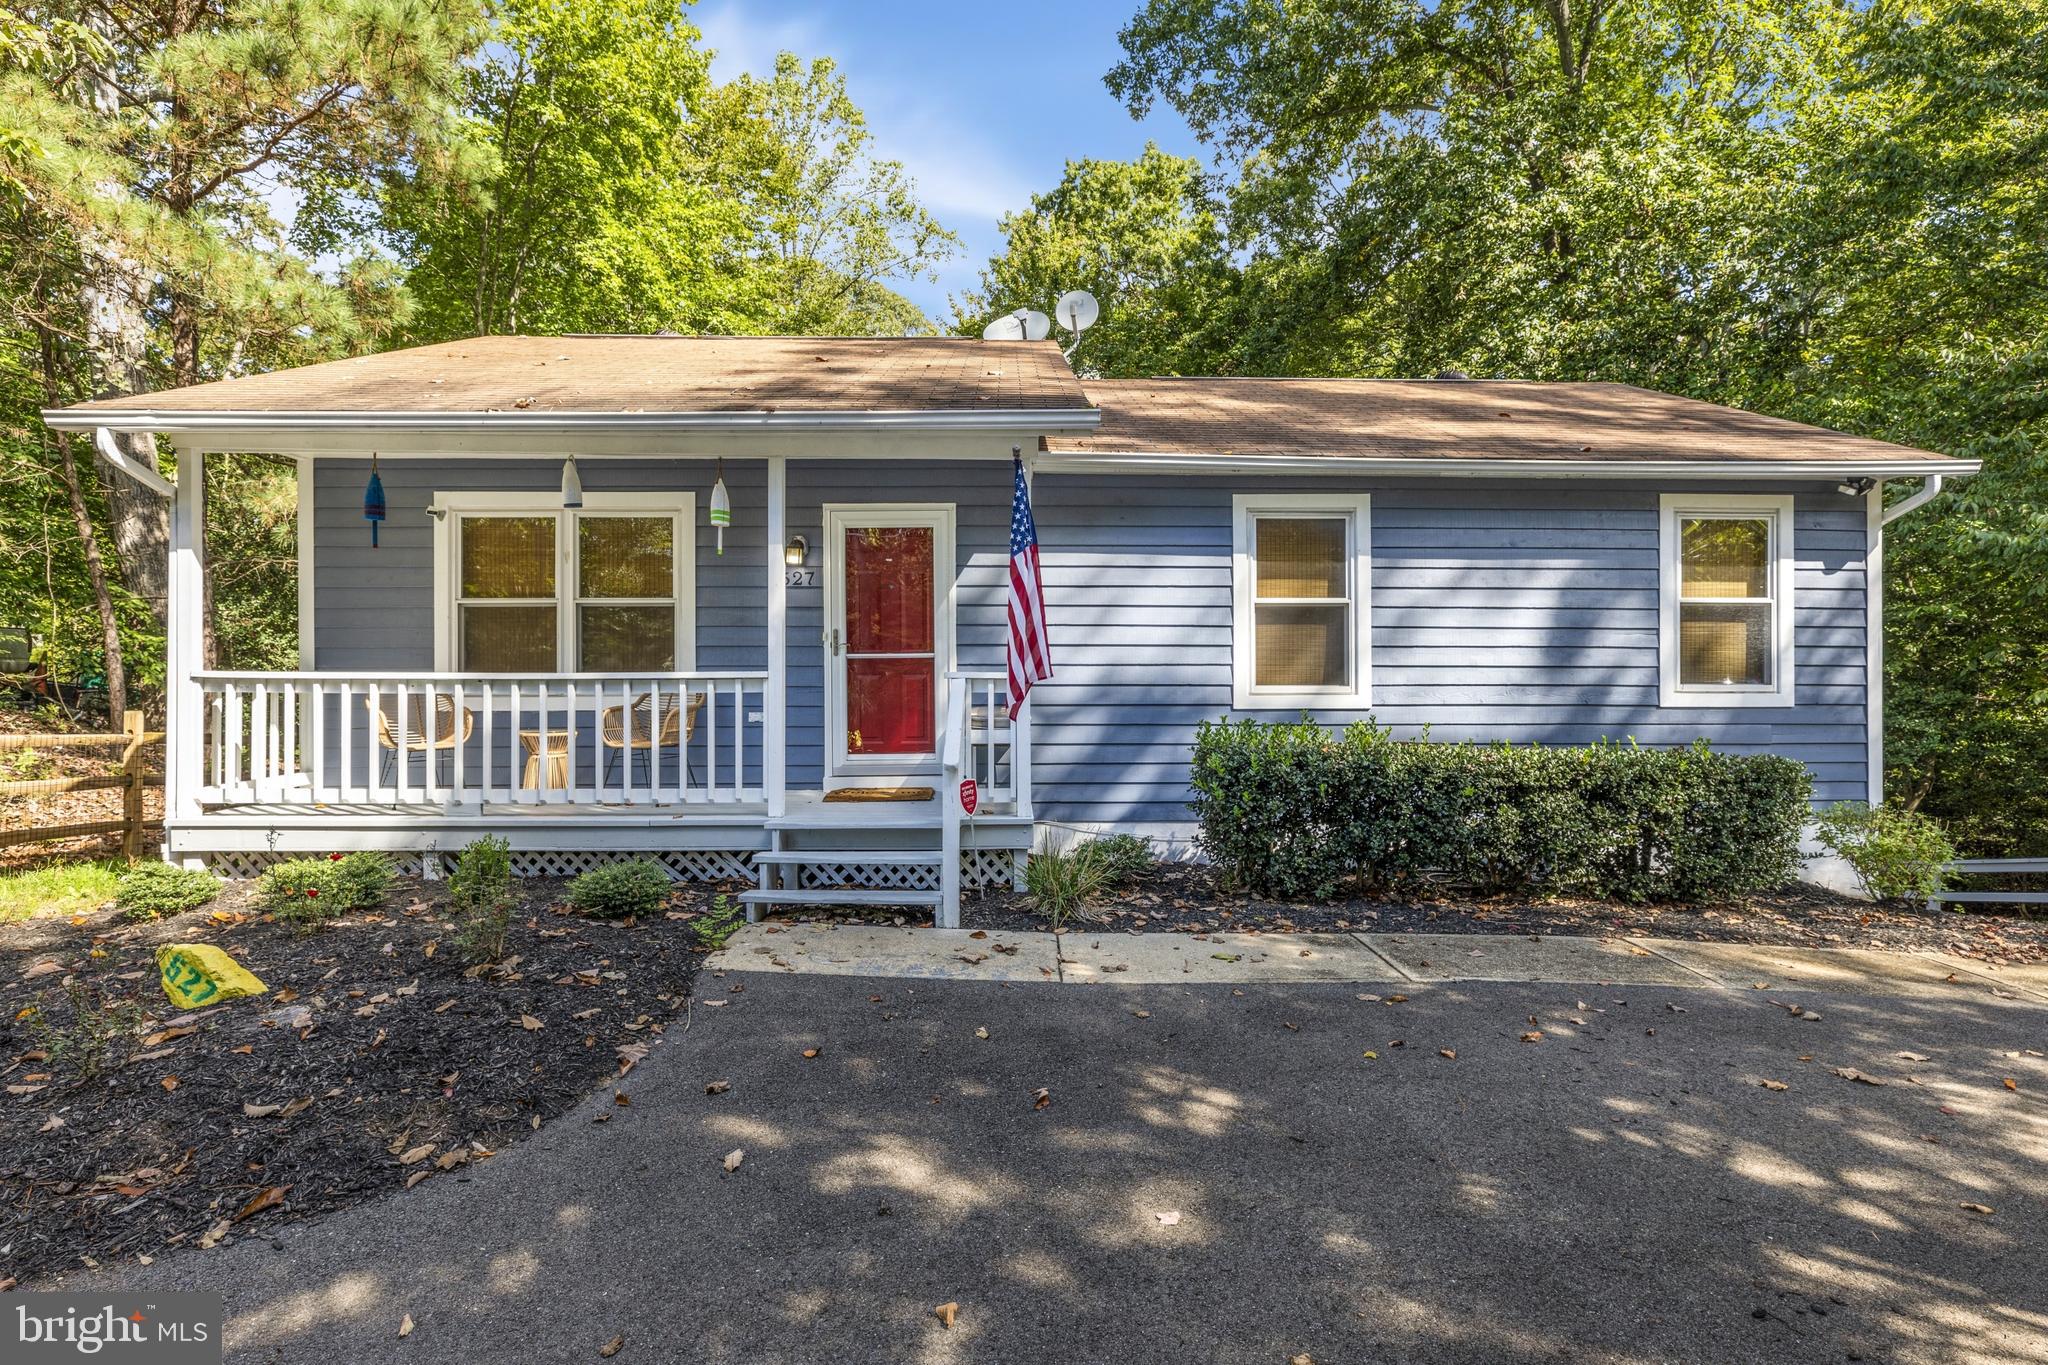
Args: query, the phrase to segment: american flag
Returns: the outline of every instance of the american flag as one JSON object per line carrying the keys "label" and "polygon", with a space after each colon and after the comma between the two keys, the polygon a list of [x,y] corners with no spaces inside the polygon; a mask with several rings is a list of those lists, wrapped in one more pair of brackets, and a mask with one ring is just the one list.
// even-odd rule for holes
{"label": "american flag", "polygon": [[1014,479],[1013,515],[1011,523],[1009,588],[1007,598],[1009,633],[1008,664],[1008,690],[1011,719],[1015,719],[1033,684],[1053,677],[1046,624],[1039,547],[1021,455],[1013,453]]}

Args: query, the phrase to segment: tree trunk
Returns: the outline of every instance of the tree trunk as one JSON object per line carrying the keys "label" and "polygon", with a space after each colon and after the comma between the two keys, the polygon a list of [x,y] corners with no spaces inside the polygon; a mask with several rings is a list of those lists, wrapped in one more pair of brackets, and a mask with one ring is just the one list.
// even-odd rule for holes
{"label": "tree trunk", "polygon": [[[128,708],[125,668],[118,621],[95,526],[85,497],[68,433],[51,433],[59,455],[59,471],[80,542],[102,630],[103,659],[110,719],[121,716]],[[45,402],[53,408],[63,403],[57,382],[59,360],[55,336],[45,327],[37,327]]]}
{"label": "tree trunk", "polygon": [[60,476],[65,488],[82,549],[101,626],[109,717],[119,717],[127,710],[128,702],[125,673],[116,613],[96,533],[80,482],[69,433],[53,433],[60,458]]}

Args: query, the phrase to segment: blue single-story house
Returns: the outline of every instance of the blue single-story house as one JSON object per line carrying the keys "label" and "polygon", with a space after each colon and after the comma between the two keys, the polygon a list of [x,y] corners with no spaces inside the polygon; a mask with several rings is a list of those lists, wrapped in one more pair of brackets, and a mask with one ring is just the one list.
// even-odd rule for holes
{"label": "blue single-story house", "polygon": [[[1404,735],[1573,744],[1609,737],[1789,754],[1811,767],[1819,800],[1877,799],[1881,780],[1881,527],[1974,463],[1617,384],[1440,380],[1081,379],[1051,341],[582,336],[475,338],[48,412],[51,426],[101,432],[100,450],[173,498],[166,856],[244,872],[282,855],[383,848],[432,877],[472,837],[504,834],[524,872],[570,872],[618,856],[654,856],[682,876],[758,876],[757,903],[919,904],[957,923],[959,885],[1012,879],[1035,843],[1122,829],[1187,847],[1190,743],[1196,722],[1228,714],[1377,720]],[[268,673],[213,671],[201,659],[205,456],[230,450],[291,456],[299,467],[300,670]],[[1055,673],[1011,720],[1004,673],[1014,450],[1031,480]],[[176,486],[126,461],[111,432],[157,432],[178,450]],[[1884,484],[1924,481],[1887,512]]]}

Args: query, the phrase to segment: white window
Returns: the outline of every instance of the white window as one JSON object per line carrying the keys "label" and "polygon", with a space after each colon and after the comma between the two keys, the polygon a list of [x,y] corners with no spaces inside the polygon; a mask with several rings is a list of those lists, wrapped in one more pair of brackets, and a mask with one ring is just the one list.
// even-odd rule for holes
{"label": "white window", "polygon": [[1793,498],[1788,495],[1666,495],[1661,498],[1660,561],[1660,701],[1665,706],[1788,706],[1794,703],[1793,587]]}
{"label": "white window", "polygon": [[437,588],[436,661],[441,670],[471,673],[668,672],[694,668],[694,494],[586,494],[584,508],[565,511],[554,494],[450,493],[437,495],[436,566]]}
{"label": "white window", "polygon": [[1233,576],[1233,701],[1238,709],[1359,708],[1369,705],[1370,515],[1366,495],[1274,494],[1234,497]]}

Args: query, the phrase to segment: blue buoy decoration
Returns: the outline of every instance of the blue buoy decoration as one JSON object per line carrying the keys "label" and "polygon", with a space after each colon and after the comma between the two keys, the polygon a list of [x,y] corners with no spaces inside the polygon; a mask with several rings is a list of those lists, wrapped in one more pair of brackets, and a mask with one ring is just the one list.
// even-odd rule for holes
{"label": "blue buoy decoration", "polygon": [[373,453],[371,474],[364,495],[364,518],[371,523],[373,549],[378,547],[380,523],[386,518],[387,512],[386,496],[378,469],[377,456]]}

